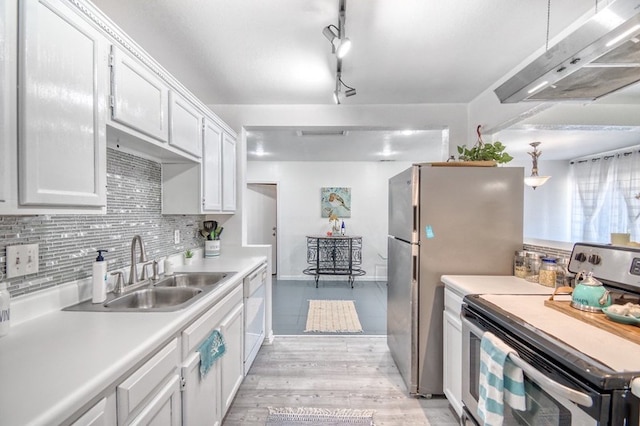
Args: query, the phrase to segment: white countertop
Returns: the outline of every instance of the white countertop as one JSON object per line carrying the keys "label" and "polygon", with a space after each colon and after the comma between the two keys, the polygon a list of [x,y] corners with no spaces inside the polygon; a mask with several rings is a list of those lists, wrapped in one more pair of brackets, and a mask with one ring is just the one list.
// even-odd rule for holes
{"label": "white countertop", "polygon": [[469,294],[552,294],[555,288],[546,287],[536,283],[529,282],[524,279],[513,276],[492,276],[470,275],[443,275],[440,280],[445,284],[446,288],[453,291],[462,297]]}
{"label": "white countertop", "polygon": [[106,388],[112,389],[136,368],[154,351],[173,338],[196,316],[206,311],[238,284],[241,279],[267,259],[261,256],[239,256],[227,257],[223,255],[217,258],[195,260],[193,265],[176,267],[175,272],[237,272],[231,279],[184,310],[173,312],[138,312],[134,313],[112,312],[80,312],[56,311],[11,327],[9,335],[0,339],[0,422],[3,426],[44,425],[59,424],[84,406],[96,400]]}
{"label": "white countertop", "polygon": [[556,338],[617,371],[640,371],[640,345],[577,319],[544,305],[547,296],[491,295],[483,295],[482,298],[515,315],[534,327]]}

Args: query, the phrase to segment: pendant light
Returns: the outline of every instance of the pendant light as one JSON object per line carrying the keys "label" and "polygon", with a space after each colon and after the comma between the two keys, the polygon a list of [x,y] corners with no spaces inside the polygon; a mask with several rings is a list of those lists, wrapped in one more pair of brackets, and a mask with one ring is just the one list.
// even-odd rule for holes
{"label": "pendant light", "polygon": [[533,151],[528,153],[532,158],[532,163],[533,161],[531,176],[524,178],[524,183],[528,186],[533,188],[534,190],[538,187],[543,185],[552,176],[538,176],[538,159],[542,152],[537,150],[537,148],[542,142],[533,142],[529,144],[533,147]]}

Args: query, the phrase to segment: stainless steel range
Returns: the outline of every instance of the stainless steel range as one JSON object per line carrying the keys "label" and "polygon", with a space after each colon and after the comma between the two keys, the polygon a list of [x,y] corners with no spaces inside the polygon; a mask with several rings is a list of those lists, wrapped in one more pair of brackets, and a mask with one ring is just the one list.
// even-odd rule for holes
{"label": "stainless steel range", "polygon": [[[465,407],[462,424],[474,424],[478,418],[477,412],[480,348],[480,342],[484,332],[491,332],[516,351],[509,358],[524,370],[527,405],[526,411],[516,411],[505,405],[504,425],[640,425],[640,378],[640,343],[615,327],[628,327],[610,319],[602,313],[563,311],[551,307],[547,296],[531,295],[476,295],[465,297],[462,315],[463,333],[463,403]],[[627,247],[578,243],[573,248],[569,269],[572,273],[591,273],[611,291],[613,303],[637,303],[640,292],[640,249]]]}

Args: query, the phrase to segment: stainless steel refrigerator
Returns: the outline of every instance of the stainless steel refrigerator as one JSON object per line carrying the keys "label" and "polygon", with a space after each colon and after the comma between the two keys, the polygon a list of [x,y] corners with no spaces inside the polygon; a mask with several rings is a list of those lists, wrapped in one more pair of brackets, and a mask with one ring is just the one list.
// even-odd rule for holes
{"label": "stainless steel refrigerator", "polygon": [[387,303],[387,342],[394,360],[411,394],[427,396],[443,394],[443,323],[444,289],[439,277],[444,274],[511,275],[514,251],[522,249],[523,219],[523,183],[524,171],[522,167],[438,167],[427,164],[418,164],[391,178],[389,182],[388,290]]}

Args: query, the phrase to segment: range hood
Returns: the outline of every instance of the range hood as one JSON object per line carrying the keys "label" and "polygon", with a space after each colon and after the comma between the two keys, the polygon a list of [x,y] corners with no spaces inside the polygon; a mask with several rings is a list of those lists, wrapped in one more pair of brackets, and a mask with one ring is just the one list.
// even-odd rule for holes
{"label": "range hood", "polygon": [[561,41],[550,48],[542,55],[494,90],[501,103],[514,103],[524,101],[586,101],[593,100],[640,81],[640,0],[615,0],[608,6],[601,10],[576,30]]}

